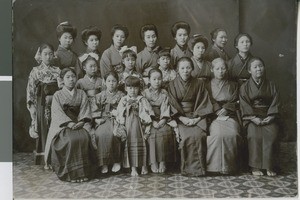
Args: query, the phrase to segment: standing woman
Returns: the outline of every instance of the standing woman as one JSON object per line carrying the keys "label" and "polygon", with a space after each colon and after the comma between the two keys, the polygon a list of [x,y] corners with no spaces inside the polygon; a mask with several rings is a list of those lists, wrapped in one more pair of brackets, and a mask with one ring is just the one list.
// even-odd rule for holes
{"label": "standing woman", "polygon": [[91,114],[87,96],[83,90],[76,89],[75,85],[77,80],[75,71],[70,68],[64,68],[61,72],[61,77],[63,80],[64,84],[63,88],[55,93],[53,97],[51,111],[52,119],[47,139],[45,151],[45,163],[50,164],[60,180],[74,182],[81,182],[86,181],[92,177],[91,159],[92,147],[90,141],[89,131],[91,130]]}
{"label": "standing woman", "polygon": [[194,69],[192,72],[192,76],[198,78],[205,80],[211,77],[211,63],[204,59],[204,54],[208,46],[208,40],[203,36],[199,34],[195,35],[194,35],[191,40],[191,49],[193,53],[193,57],[192,55],[191,59],[192,60],[194,65]]}
{"label": "standing woman", "polygon": [[191,59],[187,57],[183,57],[178,60],[177,69],[179,75],[174,80],[170,82],[168,90],[170,99],[170,103],[172,107],[172,118],[177,120],[179,133],[181,140],[179,143],[179,147],[181,155],[181,173],[184,175],[198,176],[205,175],[206,171],[206,131],[207,129],[206,116],[212,112],[213,108],[206,89],[204,83],[196,78],[192,77],[191,73],[194,67]]}
{"label": "standing woman", "polygon": [[140,33],[141,38],[145,44],[146,45],[145,47],[142,51],[137,54],[136,67],[137,72],[143,75],[143,77],[148,77],[148,75],[149,71],[153,68],[157,68],[157,61],[159,57],[157,53],[161,50],[161,46],[157,46],[158,32],[156,26],[153,24],[146,24],[141,28]]}
{"label": "standing woman", "polygon": [[220,57],[221,58],[227,62],[230,58],[229,56],[224,49],[227,43],[228,38],[227,37],[227,33],[224,29],[218,28],[216,28],[210,33],[211,37],[212,45],[210,49],[206,52],[206,59],[211,62],[213,60]]}
{"label": "standing woman", "polygon": [[222,174],[235,174],[238,170],[238,156],[239,148],[241,145],[241,136],[239,135],[240,129],[236,115],[238,96],[238,85],[234,82],[228,81],[226,77],[227,71],[227,67],[225,61],[221,58],[217,58],[212,61],[212,69],[214,76],[211,81],[207,83],[207,89],[213,105],[213,109],[214,113],[210,116],[212,122],[209,129],[209,135],[207,138],[207,171],[212,172],[218,172]]}
{"label": "standing woman", "polygon": [[127,27],[117,24],[118,25],[114,25],[111,31],[112,41],[112,43],[110,47],[104,51],[100,60],[100,69],[102,80],[106,74],[110,71],[115,71],[119,73],[123,71],[123,68],[121,64],[122,58],[122,54],[121,49],[124,45],[126,39],[128,38],[129,34]]}
{"label": "standing woman", "polygon": [[278,133],[279,133],[278,128],[277,120],[279,116],[279,93],[274,83],[265,78],[265,67],[263,61],[259,58],[250,58],[248,65],[248,70],[251,76],[240,88],[240,105],[243,121],[243,123],[247,130],[247,135],[249,154],[249,165],[252,169],[252,174],[259,176],[263,175],[262,170],[266,170],[268,176],[275,176],[274,168],[276,156]]}
{"label": "standing woman", "polygon": [[234,81],[239,82],[239,86],[240,85],[246,81],[250,77],[250,73],[248,71],[247,67],[249,60],[253,57],[250,52],[250,49],[253,43],[250,35],[246,33],[241,33],[236,36],[234,43],[235,48],[239,51],[238,52],[235,57],[231,58],[228,62],[229,78]]}

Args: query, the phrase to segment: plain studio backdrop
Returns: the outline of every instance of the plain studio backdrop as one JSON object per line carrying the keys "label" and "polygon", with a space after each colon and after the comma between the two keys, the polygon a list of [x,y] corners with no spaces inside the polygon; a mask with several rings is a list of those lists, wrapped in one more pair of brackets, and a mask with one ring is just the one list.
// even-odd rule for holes
{"label": "plain studio backdrop", "polygon": [[228,39],[226,50],[232,58],[237,52],[233,45],[235,36],[240,32],[249,33],[253,39],[253,45],[251,49],[251,53],[262,58],[265,62],[268,78],[276,83],[281,95],[281,109],[284,131],[280,137],[290,140],[296,140],[296,30],[297,2],[292,0],[209,0],[85,0],[16,0],[13,5],[13,110],[14,124],[13,128],[14,150],[19,151],[32,151],[34,147],[34,140],[29,137],[28,129],[31,121],[29,112],[26,108],[26,88],[29,74],[33,67],[37,65],[34,56],[40,43],[49,42],[56,49],[58,45],[55,28],[61,22],[68,21],[78,29],[78,35],[72,48],[78,55],[86,50],[81,40],[81,32],[86,26],[94,25],[100,28],[102,32],[99,49],[101,53],[111,45],[111,29],[114,24],[121,24],[127,26],[129,30],[129,36],[125,44],[131,46],[136,45],[139,52],[145,47],[139,35],[140,26],[151,22],[158,27],[158,44],[163,47],[173,47],[175,43],[170,31],[172,24],[178,21],[187,21],[191,27],[191,35],[199,33],[204,35],[210,40],[210,32],[217,27],[227,29]]}

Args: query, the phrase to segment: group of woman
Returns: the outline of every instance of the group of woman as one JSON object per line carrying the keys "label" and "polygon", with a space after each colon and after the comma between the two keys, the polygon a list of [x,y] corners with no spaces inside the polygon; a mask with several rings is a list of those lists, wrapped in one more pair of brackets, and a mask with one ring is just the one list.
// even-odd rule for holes
{"label": "group of woman", "polygon": [[[124,43],[129,34],[126,26],[116,25],[111,30],[112,45],[100,55],[98,48],[102,32],[96,27],[88,27],[82,31],[82,41],[87,47],[86,52],[78,57],[70,48],[77,34],[76,28],[67,22],[58,25],[56,31],[60,46],[55,52],[52,46],[48,44],[41,45],[35,57],[40,65],[33,68],[29,76],[27,91],[27,107],[31,115],[32,121],[29,131],[30,135],[41,143],[40,151],[44,151],[46,168],[51,166],[61,180],[76,182],[86,181],[92,178],[96,169],[100,167],[102,173],[107,173],[111,165],[111,172],[117,172],[123,167],[130,167],[132,176],[138,175],[138,168],[141,167],[141,174],[147,174],[149,164],[153,173],[165,173],[167,164],[180,162],[181,174],[195,176],[206,175],[206,172],[217,172],[223,174],[234,174],[240,170],[241,152],[245,139],[248,147],[250,165],[252,174],[259,176],[265,173],[269,176],[277,175],[274,169],[278,131],[277,120],[279,116],[279,96],[275,85],[266,78],[264,62],[260,58],[251,56],[250,50],[252,39],[249,34],[241,33],[235,39],[235,47],[238,51],[235,57],[230,58],[224,48],[227,42],[226,30],[217,28],[211,34],[212,45],[208,49],[208,40],[203,36],[198,34],[189,39],[191,29],[187,22],[176,22],[170,30],[177,44],[171,50],[157,46],[158,31],[154,24],[143,25],[140,32],[145,48],[137,54],[134,47],[128,48]],[[177,146],[181,158],[177,158]]]}

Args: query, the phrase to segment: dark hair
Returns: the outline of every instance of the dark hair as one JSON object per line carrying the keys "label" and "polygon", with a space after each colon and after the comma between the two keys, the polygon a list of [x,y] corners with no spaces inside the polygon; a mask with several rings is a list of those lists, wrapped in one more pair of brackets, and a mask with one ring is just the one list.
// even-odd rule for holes
{"label": "dark hair", "polygon": [[191,46],[191,50],[193,50],[194,46],[198,43],[200,42],[204,44],[206,50],[208,46],[208,42],[207,38],[202,35],[198,34],[196,35],[194,35],[191,39],[191,44],[190,42]]}
{"label": "dark hair", "polygon": [[39,53],[42,53],[43,50],[47,48],[50,48],[48,49],[52,50],[52,52],[54,52],[54,48],[51,44],[45,43],[44,43],[40,45],[39,48]]}
{"label": "dark hair", "polygon": [[216,39],[217,36],[219,32],[223,31],[223,32],[227,33],[225,29],[219,28],[214,29],[211,33],[210,32],[211,38],[212,43],[214,43],[214,41],[212,40]]}
{"label": "dark hair", "polygon": [[58,39],[66,32],[70,33],[72,35],[73,39],[75,39],[77,35],[77,29],[74,27],[68,22],[63,22],[59,24],[56,29],[56,32]]}
{"label": "dark hair", "polygon": [[97,60],[93,57],[89,55],[82,63],[82,66],[85,66],[87,62],[91,60],[95,61],[96,64],[99,69],[99,65]]}
{"label": "dark hair", "polygon": [[178,71],[179,63],[185,61],[189,62],[193,70],[194,70],[194,65],[192,60],[190,59],[192,58],[187,57],[183,57],[181,58],[177,61],[176,67]]}
{"label": "dark hair", "polygon": [[104,78],[105,82],[109,76],[113,76],[117,81],[118,82],[119,82],[119,78],[118,74],[114,71],[109,71],[109,72],[105,74]]}
{"label": "dark hair", "polygon": [[148,72],[148,76],[150,79],[151,74],[156,73],[154,72],[160,73],[161,77],[162,75],[162,71],[158,68],[153,68]]}
{"label": "dark hair", "polygon": [[122,60],[127,57],[135,57],[133,58],[137,59],[137,54],[133,51],[130,49],[128,49],[124,51],[122,55]]}
{"label": "dark hair", "polygon": [[144,35],[146,31],[154,31],[156,36],[157,37],[158,37],[158,33],[157,28],[154,24],[147,24],[143,26],[142,26],[140,30],[140,36],[143,41],[144,41],[144,39],[145,35]]}
{"label": "dark hair", "polygon": [[189,24],[183,21],[179,21],[181,22],[176,22],[176,23],[172,25],[171,31],[173,38],[175,38],[177,33],[177,30],[180,29],[185,29],[187,32],[189,36],[191,29]]}
{"label": "dark hair", "polygon": [[212,63],[212,69],[213,69],[215,64],[219,62],[223,62],[227,70],[228,68],[228,67],[225,60],[219,57],[217,59],[216,57],[213,61],[212,59],[211,65]]}
{"label": "dark hair", "polygon": [[249,71],[251,67],[251,64],[255,61],[260,61],[263,65],[264,66],[265,66],[264,61],[259,57],[254,57],[250,58],[250,60],[248,62],[247,66],[247,70]]}
{"label": "dark hair", "polygon": [[81,35],[82,41],[85,45],[87,44],[85,44],[91,35],[95,35],[98,39],[99,40],[101,39],[102,33],[100,29],[99,29],[95,26],[90,26],[86,28],[81,32]]}
{"label": "dark hair", "polygon": [[125,35],[125,39],[127,39],[129,35],[129,32],[127,27],[119,24],[117,24],[113,26],[111,30],[111,37],[113,37],[116,31],[119,30],[123,31]]}
{"label": "dark hair", "polygon": [[62,78],[63,79],[66,73],[70,71],[76,75],[76,73],[74,69],[70,68],[67,67],[67,68],[62,69],[60,74],[60,78]]}
{"label": "dark hair", "polygon": [[240,33],[235,37],[234,42],[234,46],[235,48],[238,44],[239,39],[244,36],[246,36],[250,41],[251,46],[253,43],[252,38],[249,34],[245,33]]}
{"label": "dark hair", "polygon": [[166,56],[171,57],[170,50],[170,48],[166,48],[162,49],[160,52],[159,50],[158,56],[159,58],[163,56]]}
{"label": "dark hair", "polygon": [[141,83],[140,84],[140,79],[138,77],[132,76],[128,76],[125,80],[125,86],[128,87],[140,87]]}

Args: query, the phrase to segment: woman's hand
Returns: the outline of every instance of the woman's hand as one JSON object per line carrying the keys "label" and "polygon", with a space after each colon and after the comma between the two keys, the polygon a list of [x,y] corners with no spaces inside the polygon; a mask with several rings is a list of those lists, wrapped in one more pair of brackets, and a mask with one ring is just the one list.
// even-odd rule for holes
{"label": "woman's hand", "polygon": [[111,115],[115,117],[117,116],[117,111],[118,110],[114,109],[111,111]]}
{"label": "woman's hand", "polygon": [[151,125],[147,125],[145,128],[144,136],[144,140],[147,140],[148,139],[150,135]]}
{"label": "woman's hand", "polygon": [[158,129],[159,127],[159,123],[157,121],[153,121],[152,124],[154,128]]}
{"label": "woman's hand", "polygon": [[226,109],[224,108],[223,108],[219,110],[216,114],[219,116],[226,116],[228,113]]}
{"label": "woman's hand", "polygon": [[164,118],[162,119],[158,122],[158,128],[159,128],[163,127],[166,123],[166,119]]}
{"label": "woman's hand", "polygon": [[73,129],[73,128],[75,124],[74,122],[69,122],[67,125],[68,128]]}
{"label": "woman's hand", "polygon": [[191,123],[189,118],[182,116],[180,116],[179,119],[184,125],[188,126],[190,125],[187,125]]}
{"label": "woman's hand", "polygon": [[97,125],[98,126],[104,123],[106,120],[101,118],[97,118],[96,120],[95,118],[95,121]]}
{"label": "woman's hand", "polygon": [[71,128],[74,130],[79,129],[83,127],[84,123],[85,122],[81,121],[77,123]]}
{"label": "woman's hand", "polygon": [[250,120],[252,121],[252,122],[257,125],[262,125],[261,122],[262,124],[262,120],[260,118],[256,117]]}
{"label": "woman's hand", "polygon": [[29,108],[28,107],[31,117],[32,121],[35,121],[36,119],[36,108],[32,103]]}
{"label": "woman's hand", "polygon": [[275,118],[275,116],[269,116],[265,118],[261,121],[262,126],[263,125],[266,125],[271,123],[271,121],[272,123]]}

